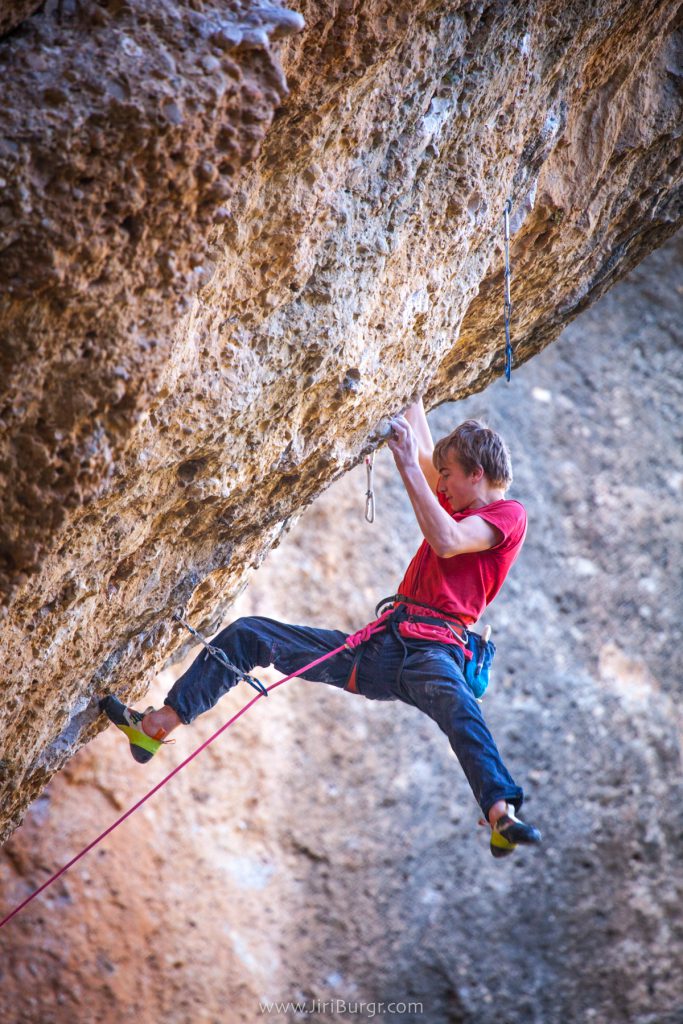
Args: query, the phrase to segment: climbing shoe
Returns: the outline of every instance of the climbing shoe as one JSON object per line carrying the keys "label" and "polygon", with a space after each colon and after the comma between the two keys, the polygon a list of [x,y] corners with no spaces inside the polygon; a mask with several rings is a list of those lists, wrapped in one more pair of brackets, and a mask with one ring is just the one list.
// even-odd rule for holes
{"label": "climbing shoe", "polygon": [[150,736],[143,730],[142,721],[144,716],[155,709],[151,707],[147,708],[144,712],[140,712],[126,706],[113,695],[109,695],[99,701],[100,710],[104,712],[112,723],[116,725],[128,738],[132,756],[139,763],[148,763],[164,742],[161,732],[155,737]]}
{"label": "climbing shoe", "polygon": [[502,858],[512,853],[518,845],[535,845],[542,841],[541,833],[534,827],[509,814],[505,814],[500,817],[492,828],[490,842],[490,851],[494,858]]}

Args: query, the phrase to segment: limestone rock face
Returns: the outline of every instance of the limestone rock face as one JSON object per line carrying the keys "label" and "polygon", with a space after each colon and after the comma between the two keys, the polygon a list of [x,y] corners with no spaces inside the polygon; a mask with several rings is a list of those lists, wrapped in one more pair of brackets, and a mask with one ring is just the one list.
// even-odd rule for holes
{"label": "limestone rock face", "polygon": [[0,0],[0,36],[5,34],[18,25],[41,6],[42,0]]}
{"label": "limestone rock face", "polygon": [[[402,1024],[678,1024],[683,1010],[683,832],[675,808],[683,795],[683,697],[681,597],[683,450],[680,438],[683,232],[572,324],[558,343],[482,395],[439,408],[429,417],[436,437],[467,416],[481,417],[503,433],[511,447],[515,479],[511,493],[529,512],[529,535],[502,591],[485,614],[497,646],[492,683],[481,707],[511,772],[526,791],[524,814],[544,831],[544,846],[494,862],[473,797],[444,735],[425,715],[400,703],[371,702],[322,684],[293,679],[256,705],[124,824],[0,932],[0,1019],[28,1024],[156,1024],[255,1024],[261,1000],[328,1004],[308,1019],[336,1024],[394,1018]],[[372,527],[363,520],[365,472],[358,466],[322,495],[261,567],[231,611],[353,631],[369,618],[377,598],[393,591],[420,538],[415,519],[388,451],[376,460],[377,520]],[[145,768],[131,762],[122,736],[111,728],[83,748],[51,782],[0,853],[0,890],[5,911],[18,903],[248,702],[251,692],[241,684]],[[148,696],[158,705],[172,681],[167,669]],[[391,1000],[406,1007],[391,1015],[376,1009]],[[297,1015],[273,1012],[264,1019],[295,1020]],[[278,674],[264,669],[258,677],[273,683]],[[503,1016],[497,1003],[502,989],[508,1002]],[[364,1001],[366,1012],[341,1009]]]}
{"label": "limestone rock face", "polygon": [[561,327],[674,230],[681,218],[681,26],[677,5],[616,2],[553,4],[307,3],[297,12],[245,2],[104,2],[47,6],[0,42],[0,72],[4,88],[0,153],[0,329],[2,333],[2,569],[6,604],[2,653],[6,676],[3,813],[6,834],[52,773],[97,730],[94,693],[142,694],[153,672],[185,642],[169,617],[181,604],[196,624],[210,629],[290,519],[379,440],[381,419],[424,390],[431,405],[481,388],[502,368],[501,212],[508,195],[513,203],[514,333],[518,360],[525,360],[555,337]]}

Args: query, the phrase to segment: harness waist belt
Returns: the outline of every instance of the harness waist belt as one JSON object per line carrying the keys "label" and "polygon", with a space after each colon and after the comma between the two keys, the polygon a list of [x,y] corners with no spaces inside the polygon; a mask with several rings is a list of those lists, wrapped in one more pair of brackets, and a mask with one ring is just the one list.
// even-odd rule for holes
{"label": "harness waist belt", "polygon": [[[382,606],[393,604],[397,607],[387,616],[386,625],[392,634],[402,647],[403,655],[397,674],[397,684],[398,686],[408,653],[405,641],[401,635],[399,627],[402,622],[425,624],[447,629],[460,644],[467,648],[467,627],[460,617],[444,612],[438,608],[421,601],[410,598],[405,595],[398,594],[381,600],[375,610],[376,617],[380,618]],[[364,640],[357,649],[345,689],[359,694],[357,686],[358,671],[365,644]],[[438,617],[434,616],[415,615],[407,611],[406,605],[419,606],[438,613]],[[457,624],[465,634],[463,636],[454,628],[453,623]]]}
{"label": "harness waist belt", "polygon": [[[460,616],[455,613],[450,613],[430,604],[402,594],[397,594],[380,600],[375,610],[376,617],[381,614],[381,609],[386,605],[393,604],[399,606],[403,605],[420,607],[437,613],[438,618],[429,618],[425,616],[416,616],[406,611],[403,621],[420,622],[427,624],[450,628],[452,633],[465,645],[467,644],[467,636],[461,636],[450,627],[448,623],[454,623],[460,627],[466,635],[467,625]],[[392,620],[395,614],[398,619],[401,614],[400,607],[396,607],[396,612],[391,616]]]}

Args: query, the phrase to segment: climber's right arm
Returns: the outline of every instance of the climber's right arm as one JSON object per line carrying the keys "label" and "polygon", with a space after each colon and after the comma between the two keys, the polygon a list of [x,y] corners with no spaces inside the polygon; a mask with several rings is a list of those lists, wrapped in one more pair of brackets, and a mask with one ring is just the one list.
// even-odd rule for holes
{"label": "climber's right arm", "polygon": [[417,439],[419,452],[419,464],[432,492],[436,493],[439,475],[433,464],[432,459],[434,444],[426,416],[422,399],[420,398],[405,410],[404,415],[412,428]]}

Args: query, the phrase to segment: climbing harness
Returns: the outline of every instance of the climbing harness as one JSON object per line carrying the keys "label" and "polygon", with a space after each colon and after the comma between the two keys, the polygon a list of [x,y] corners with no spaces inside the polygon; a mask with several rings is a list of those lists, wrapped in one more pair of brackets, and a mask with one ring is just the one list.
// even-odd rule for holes
{"label": "climbing harness", "polygon": [[239,679],[243,679],[264,696],[268,696],[268,689],[259,680],[252,676],[243,672],[231,663],[223,651],[210,643],[194,628],[183,618],[179,611],[172,616],[177,621],[197,639],[203,644],[207,651],[206,657],[212,657],[228,670],[236,674]]}
{"label": "climbing harness", "polygon": [[[448,629],[452,634],[463,646],[467,646],[467,633],[465,625],[458,616],[450,615],[433,606],[426,603],[401,594],[397,594],[381,600],[374,611],[379,616],[384,605],[389,605],[385,614],[388,620],[388,627],[402,650],[402,658],[397,670],[396,683],[398,687],[408,654],[408,650],[405,640],[400,631],[401,622],[417,623],[437,626]],[[438,617],[412,614],[408,609],[407,605],[416,606],[440,613]],[[461,628],[462,633],[458,633],[454,627],[453,622]]]}
{"label": "climbing harness", "polygon": [[[408,652],[399,628],[401,622],[406,622],[434,625],[447,628],[471,656],[465,657],[462,671],[466,682],[476,699],[480,701],[489,684],[490,670],[496,648],[494,643],[490,640],[491,627],[487,625],[482,635],[468,628],[459,616],[447,613],[437,607],[401,594],[397,594],[380,600],[375,612],[379,616],[384,605],[390,605],[382,617],[387,616],[389,620],[389,628],[403,649],[403,658],[397,674],[397,682],[403,669]],[[420,607],[435,612],[437,616],[414,615],[408,612],[407,605]],[[357,670],[360,659],[358,655],[353,669]],[[461,632],[454,628],[453,623],[457,624]]]}
{"label": "climbing harness", "polygon": [[373,483],[374,463],[374,459],[375,453],[373,452],[365,457],[367,488],[366,493],[365,518],[367,522],[373,523],[375,519],[375,499]]}
{"label": "climbing harness", "polygon": [[509,197],[504,204],[504,247],[505,261],[504,284],[504,311],[505,333],[505,372],[506,380],[510,382],[513,356],[510,335],[510,320],[513,308],[510,293],[510,285],[511,277],[509,251],[510,239],[510,231],[509,218],[512,208],[512,202]]}

